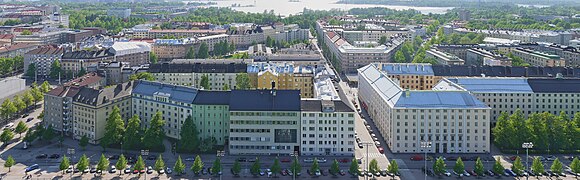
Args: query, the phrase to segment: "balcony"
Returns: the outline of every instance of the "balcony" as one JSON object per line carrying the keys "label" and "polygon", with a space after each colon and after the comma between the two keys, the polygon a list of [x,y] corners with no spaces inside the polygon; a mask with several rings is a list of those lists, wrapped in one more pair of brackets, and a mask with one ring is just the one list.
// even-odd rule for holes
{"label": "balcony", "polygon": [[66,105],[64,106],[63,107],[64,110],[69,110],[71,108],[67,105]]}
{"label": "balcony", "polygon": [[67,118],[70,113],[68,111],[64,111],[66,112],[63,112],[63,116],[67,116]]}

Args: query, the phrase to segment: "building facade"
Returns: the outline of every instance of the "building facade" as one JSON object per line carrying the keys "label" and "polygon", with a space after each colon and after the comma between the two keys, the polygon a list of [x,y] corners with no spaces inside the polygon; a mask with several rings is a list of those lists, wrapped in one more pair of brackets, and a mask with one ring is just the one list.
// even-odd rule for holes
{"label": "building facade", "polygon": [[354,110],[349,107],[343,102],[339,100],[334,101],[330,100],[301,100],[301,136],[300,140],[301,144],[301,155],[308,155],[327,156],[331,155],[336,156],[350,156],[354,155],[354,145],[355,123]]}
{"label": "building facade", "polygon": [[439,63],[437,64],[448,65],[462,65],[466,62],[464,60],[452,54],[447,53],[434,48],[431,49],[426,51],[426,58],[433,58]]}
{"label": "building facade", "polygon": [[[359,70],[359,87],[358,96],[361,103],[361,107],[367,111],[393,153],[483,153],[490,152],[490,108],[467,92],[463,91],[452,91],[404,90],[372,64]],[[429,142],[433,145],[428,148],[421,147],[422,142]]]}
{"label": "building facade", "polygon": [[301,97],[306,98],[312,98],[314,94],[313,93],[313,88],[314,68],[310,66],[296,66],[296,67],[292,64],[284,64],[262,63],[255,63],[248,65],[247,72],[250,78],[250,81],[255,89],[271,89],[300,90]]}
{"label": "building facade", "polygon": [[115,42],[111,47],[110,52],[114,54],[116,62],[127,62],[131,66],[136,66],[150,63],[149,62],[149,55],[152,50],[150,44],[143,42]]}
{"label": "building facade", "polygon": [[52,46],[43,46],[45,47],[40,47],[24,54],[24,70],[28,70],[30,65],[33,64],[36,69],[35,74],[36,78],[48,78],[50,74],[51,65],[52,65],[54,61],[60,61],[65,49]]}
{"label": "building facade", "polygon": [[522,60],[534,66],[539,66],[558,67],[562,67],[566,66],[566,61],[557,55],[553,54],[550,54],[532,50],[530,49],[518,48],[514,48],[516,49],[511,49],[511,51],[514,55],[522,58]]}
{"label": "building facade", "polygon": [[236,85],[236,76],[240,73],[246,73],[246,69],[247,65],[243,63],[200,63],[164,63],[160,64],[151,64],[148,71],[155,77],[157,81],[172,84],[186,86],[192,86],[201,89],[201,82],[202,76],[207,76],[209,81],[209,90],[224,90],[235,89]]}
{"label": "building facade", "polygon": [[97,66],[101,62],[110,62],[114,61],[114,54],[107,49],[103,49],[101,50],[93,50],[89,51],[85,50],[80,51],[66,52],[63,55],[61,59],[61,64],[62,70],[66,72],[70,71],[74,74],[78,73],[82,69],[86,69],[90,66]]}

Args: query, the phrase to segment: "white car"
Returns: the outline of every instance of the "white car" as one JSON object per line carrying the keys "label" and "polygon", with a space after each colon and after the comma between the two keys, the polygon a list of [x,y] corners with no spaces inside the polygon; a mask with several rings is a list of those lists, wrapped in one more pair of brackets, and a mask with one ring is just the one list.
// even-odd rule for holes
{"label": "white car", "polygon": [[444,171],[446,172],[442,173],[448,177],[452,176],[450,175],[452,174],[448,171],[446,170]]}
{"label": "white car", "polygon": [[324,163],[328,161],[324,158],[316,158],[317,160],[317,162],[322,163]]}

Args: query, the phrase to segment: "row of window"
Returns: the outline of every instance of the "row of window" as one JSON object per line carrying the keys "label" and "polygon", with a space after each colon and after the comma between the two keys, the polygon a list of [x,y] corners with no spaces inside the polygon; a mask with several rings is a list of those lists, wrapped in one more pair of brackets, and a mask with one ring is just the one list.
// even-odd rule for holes
{"label": "row of window", "polygon": [[271,125],[269,124],[278,125],[295,125],[298,123],[295,121],[269,121],[251,120],[233,120],[231,121],[230,121],[232,125],[234,124],[251,125],[259,125],[266,124]]}
{"label": "row of window", "polygon": [[268,116],[289,117],[297,117],[298,115],[298,113],[292,112],[230,112],[230,115],[233,116]]}

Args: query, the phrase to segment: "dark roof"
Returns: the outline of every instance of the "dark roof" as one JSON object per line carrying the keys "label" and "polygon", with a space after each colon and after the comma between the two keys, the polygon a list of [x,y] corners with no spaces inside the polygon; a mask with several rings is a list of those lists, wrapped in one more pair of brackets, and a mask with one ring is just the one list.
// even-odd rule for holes
{"label": "dark roof", "polygon": [[61,56],[65,49],[53,46],[42,46],[40,47],[39,47],[26,53],[27,54],[44,55],[57,55]]}
{"label": "dark roof", "polygon": [[93,85],[103,80],[103,77],[99,76],[96,72],[92,72],[72,80],[64,84],[64,86],[73,86],[82,87],[86,86]]}
{"label": "dark roof", "polygon": [[57,87],[46,93],[46,94],[54,96],[63,97],[73,97],[81,90],[77,87],[65,86],[59,86]]}
{"label": "dark roof", "polygon": [[529,85],[535,93],[576,93],[580,92],[580,79],[534,79],[532,78],[527,80]]}
{"label": "dark roof", "polygon": [[571,77],[580,78],[580,68],[552,67],[521,67],[499,66],[479,66],[457,65],[436,65],[432,66],[435,76],[482,76],[482,73],[489,77],[555,77],[559,72],[565,77]]}
{"label": "dark roof", "polygon": [[[322,100],[301,100],[301,111],[318,112],[322,112]],[[354,110],[347,105],[342,101],[338,100],[334,101],[331,102],[334,103],[334,108],[335,108],[334,112],[354,112]]]}
{"label": "dark roof", "polygon": [[208,91],[200,90],[195,98],[193,102],[194,104],[203,105],[229,105],[230,101],[230,91]]}
{"label": "dark roof", "polygon": [[67,52],[63,54],[62,59],[90,59],[106,57],[110,56],[114,56],[113,52],[112,54],[108,49],[103,49],[101,50],[96,50],[90,51],[84,50],[71,52]]}
{"label": "dark roof", "polygon": [[236,90],[232,90],[230,97],[230,110],[233,111],[300,111],[300,90]]}
{"label": "dark roof", "polygon": [[198,90],[192,87],[181,86],[157,82],[147,81],[141,81],[137,81],[134,89],[132,93],[134,94],[138,94],[152,97],[156,95],[165,95],[169,96],[169,100],[174,101],[185,103],[192,103],[196,96],[198,92]]}
{"label": "dark roof", "polygon": [[128,83],[118,84],[118,85],[98,90],[90,88],[84,87],[78,92],[78,94],[73,97],[73,101],[94,106],[98,106],[120,98],[130,96],[135,82],[126,82]]}
{"label": "dark roof", "polygon": [[193,73],[191,72],[200,73],[242,73],[246,72],[247,68],[246,64],[235,63],[223,64],[207,64],[203,63],[185,64],[174,64],[165,63],[161,64],[150,64],[148,72],[153,73]]}

